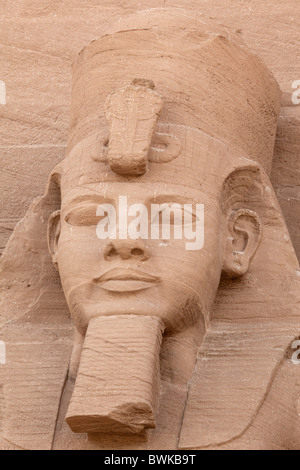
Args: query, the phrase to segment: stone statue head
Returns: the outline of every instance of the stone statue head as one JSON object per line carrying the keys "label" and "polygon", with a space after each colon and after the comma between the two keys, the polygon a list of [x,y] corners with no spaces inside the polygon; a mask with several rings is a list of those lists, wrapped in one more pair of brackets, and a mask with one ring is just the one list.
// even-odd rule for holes
{"label": "stone statue head", "polygon": [[[49,232],[50,251],[59,270],[68,305],[78,330],[84,334],[91,318],[108,315],[130,314],[160,317],[168,330],[179,330],[194,323],[201,316],[208,316],[223,272],[234,278],[245,274],[259,242],[261,233],[260,216],[241,202],[240,208],[226,206],[224,213],[223,183],[236,168],[256,172],[259,167],[270,172],[280,99],[280,92],[274,79],[258,58],[204,20],[192,18],[173,11],[167,15],[162,13],[140,14],[117,27],[82,51],[73,71],[74,75],[70,138],[67,156],[60,166],[61,210],[51,216]],[[196,222],[196,203],[204,206],[204,245],[187,250],[185,238],[164,239],[162,232],[153,240],[150,204],[191,205],[192,219]],[[141,204],[148,208],[149,226],[146,235],[134,240],[124,230],[127,214],[120,213],[120,200],[126,198],[128,205]],[[100,218],[108,215],[105,210],[107,203],[116,207],[118,226],[112,237],[102,240],[95,234]],[[178,213],[171,217],[173,226]]]}
{"label": "stone statue head", "polygon": [[[267,274],[271,262],[270,245],[290,242],[269,180],[281,95],[275,79],[262,62],[237,38],[221,27],[198,15],[177,9],[144,11],[118,23],[102,37],[85,48],[74,65],[70,131],[67,155],[52,173],[43,209],[48,215],[48,245],[52,260],[59,273],[65,297],[76,332],[71,362],[71,377],[76,383],[67,416],[68,423],[74,432],[140,432],[154,427],[159,394],[159,357],[164,339],[187,334],[192,335],[198,348],[203,338],[209,338],[216,320],[235,317],[214,304],[236,296],[244,289],[246,302]],[[93,383],[95,377],[103,381],[105,373],[123,396],[111,399]],[[114,369],[120,360],[126,373],[116,379],[106,368]],[[235,307],[236,322],[243,331],[243,314]],[[131,356],[125,359],[119,351],[126,343],[131,350]],[[289,255],[278,255],[291,257],[295,272],[296,260],[291,247]],[[132,379],[134,364],[138,370],[136,379]],[[85,400],[87,389],[91,400]],[[169,224],[170,232],[162,231]]]}

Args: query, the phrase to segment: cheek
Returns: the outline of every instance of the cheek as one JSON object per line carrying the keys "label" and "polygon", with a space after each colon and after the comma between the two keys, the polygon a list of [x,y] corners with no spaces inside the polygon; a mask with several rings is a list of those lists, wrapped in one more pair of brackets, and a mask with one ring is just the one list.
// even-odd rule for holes
{"label": "cheek", "polygon": [[192,287],[198,286],[200,282],[204,279],[211,282],[218,283],[219,281],[221,270],[221,257],[217,245],[214,250],[204,249],[197,251],[188,251],[171,246],[172,247],[166,247],[156,250],[156,263],[168,278],[175,278]]}
{"label": "cheek", "polygon": [[213,298],[219,285],[222,267],[222,259],[219,224],[209,224],[205,231],[204,245],[201,250],[190,251],[186,249],[186,240],[173,240],[166,242],[159,242],[156,244],[152,244],[151,251],[158,267],[163,273],[164,278],[175,282],[180,285],[189,287],[202,297],[209,299]]}
{"label": "cheek", "polygon": [[61,229],[61,233],[58,245],[58,264],[61,280],[65,290],[72,288],[72,286],[97,275],[100,271],[102,245],[100,240],[96,236],[96,227],[76,227],[63,224]]}

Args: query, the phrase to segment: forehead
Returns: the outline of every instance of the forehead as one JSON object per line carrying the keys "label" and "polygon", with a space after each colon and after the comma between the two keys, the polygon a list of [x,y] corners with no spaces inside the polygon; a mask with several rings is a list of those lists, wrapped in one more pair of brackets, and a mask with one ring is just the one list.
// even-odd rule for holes
{"label": "forehead", "polygon": [[[121,194],[141,198],[152,197],[155,192],[162,195],[173,195],[180,194],[185,197],[189,195],[194,198],[198,192],[215,196],[220,192],[223,182],[231,168],[236,168],[238,152],[226,144],[197,130],[181,126],[159,124],[157,134],[170,136],[177,139],[180,145],[180,152],[174,159],[166,162],[161,158],[159,162],[150,160],[148,171],[144,175],[128,177],[116,174],[111,170],[105,158],[105,148],[107,144],[107,137],[102,133],[94,134],[83,140],[69,153],[63,163],[63,174],[61,184],[62,197],[64,201],[69,200],[77,192],[83,193],[87,190],[91,193],[105,195],[112,197]],[[163,153],[166,149],[153,141],[152,146],[154,154]]]}

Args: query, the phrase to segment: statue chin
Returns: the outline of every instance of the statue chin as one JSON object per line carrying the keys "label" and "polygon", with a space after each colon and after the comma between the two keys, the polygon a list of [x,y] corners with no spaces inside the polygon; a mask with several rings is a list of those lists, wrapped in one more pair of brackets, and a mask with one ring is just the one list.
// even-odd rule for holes
{"label": "statue chin", "polygon": [[97,303],[91,303],[87,300],[79,301],[72,305],[70,309],[73,322],[80,333],[84,335],[91,320],[96,318],[103,317],[130,315],[145,317],[155,317],[161,320],[167,333],[174,334],[178,333],[196,324],[199,319],[203,317],[202,311],[199,305],[199,301],[196,296],[192,297],[180,298],[180,306],[168,301],[167,299],[159,298],[154,299],[147,296],[138,296],[130,294],[131,295],[120,295],[114,299],[103,299]]}

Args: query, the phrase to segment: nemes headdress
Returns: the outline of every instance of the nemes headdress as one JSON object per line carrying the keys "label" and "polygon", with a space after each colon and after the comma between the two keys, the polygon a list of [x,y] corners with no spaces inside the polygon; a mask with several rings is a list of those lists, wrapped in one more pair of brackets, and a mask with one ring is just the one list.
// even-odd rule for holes
{"label": "nemes headdress", "polygon": [[[173,161],[180,165],[185,165],[182,137],[165,126],[185,126],[239,150],[243,156],[261,165],[269,175],[271,169],[275,137],[281,98],[281,94],[276,80],[260,59],[249,50],[236,36],[197,13],[179,9],[154,9],[138,13],[119,22],[102,37],[85,48],[74,65],[69,152],[82,140],[98,136],[93,153],[93,159],[99,162],[98,172],[106,172],[107,165],[116,173],[123,175],[142,175],[150,166]],[[197,167],[197,158],[193,157]]]}

